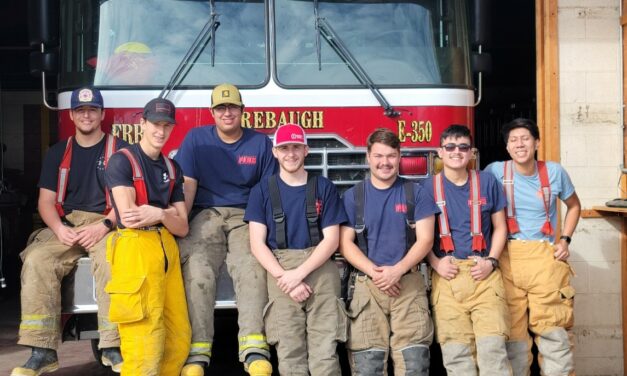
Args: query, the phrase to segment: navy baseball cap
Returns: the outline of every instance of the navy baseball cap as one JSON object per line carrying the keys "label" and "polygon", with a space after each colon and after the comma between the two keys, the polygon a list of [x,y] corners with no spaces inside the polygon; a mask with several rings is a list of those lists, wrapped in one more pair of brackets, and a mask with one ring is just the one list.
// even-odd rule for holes
{"label": "navy baseball cap", "polygon": [[101,93],[98,89],[91,87],[83,87],[73,91],[71,97],[71,109],[73,110],[79,107],[86,106],[101,108],[105,107],[104,106],[103,99]]}
{"label": "navy baseball cap", "polygon": [[170,101],[164,98],[154,98],[145,105],[143,112],[143,118],[153,123],[161,121],[166,121],[171,124],[175,124],[175,113],[176,109],[174,104]]}

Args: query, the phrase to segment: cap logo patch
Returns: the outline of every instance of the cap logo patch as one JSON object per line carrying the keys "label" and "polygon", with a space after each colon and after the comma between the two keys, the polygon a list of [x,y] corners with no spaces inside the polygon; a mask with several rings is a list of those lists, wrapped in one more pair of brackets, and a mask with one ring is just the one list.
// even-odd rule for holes
{"label": "cap logo patch", "polygon": [[302,135],[296,134],[291,134],[291,139],[294,140],[303,140],[303,139]]}
{"label": "cap logo patch", "polygon": [[223,90],[221,94],[223,98],[229,98],[230,96],[230,91],[228,90]]}
{"label": "cap logo patch", "polygon": [[171,107],[169,104],[165,103],[156,103],[155,106],[155,111],[158,112],[168,113],[172,112]]}
{"label": "cap logo patch", "polygon": [[93,99],[93,94],[91,90],[89,89],[84,89],[80,91],[78,95],[78,98],[80,102],[91,102]]}

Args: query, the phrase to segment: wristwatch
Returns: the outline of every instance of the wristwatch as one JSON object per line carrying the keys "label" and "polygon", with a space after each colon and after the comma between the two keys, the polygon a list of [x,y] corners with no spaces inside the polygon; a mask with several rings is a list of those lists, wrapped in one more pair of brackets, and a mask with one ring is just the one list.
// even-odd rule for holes
{"label": "wristwatch", "polygon": [[499,263],[498,259],[497,259],[493,257],[487,257],[486,260],[490,261],[493,267],[493,270],[495,270],[499,267]]}
{"label": "wristwatch", "polygon": [[572,239],[571,237],[566,235],[562,235],[561,237],[560,235],[560,240],[564,240],[569,244],[571,243]]}
{"label": "wristwatch", "polygon": [[108,230],[113,230],[114,226],[111,220],[107,218],[106,218],[101,222],[105,225],[104,226],[108,228]]}

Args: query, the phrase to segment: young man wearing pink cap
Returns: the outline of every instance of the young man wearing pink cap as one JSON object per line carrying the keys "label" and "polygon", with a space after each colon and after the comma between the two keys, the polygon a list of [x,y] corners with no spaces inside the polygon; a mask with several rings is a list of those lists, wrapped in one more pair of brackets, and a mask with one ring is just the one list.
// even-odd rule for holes
{"label": "young man wearing pink cap", "polygon": [[278,128],[275,135],[273,153],[280,166],[279,173],[262,180],[251,192],[244,219],[249,225],[252,253],[268,273],[267,283],[269,302],[266,308],[265,323],[268,342],[276,345],[280,374],[307,375],[341,375],[336,349],[337,343],[346,341],[346,317],[340,295],[340,281],[337,268],[330,258],[339,245],[339,225],[347,221],[343,206],[333,183],[321,176],[309,176],[304,167],[308,149],[304,130],[299,125],[288,124]]}

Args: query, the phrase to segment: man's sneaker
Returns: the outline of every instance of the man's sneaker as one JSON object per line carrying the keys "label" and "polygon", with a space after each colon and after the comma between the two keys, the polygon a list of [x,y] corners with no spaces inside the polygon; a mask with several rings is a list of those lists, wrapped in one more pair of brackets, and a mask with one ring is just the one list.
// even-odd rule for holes
{"label": "man's sneaker", "polygon": [[120,347],[113,347],[111,348],[106,348],[102,349],[102,353],[101,360],[102,364],[111,368],[113,372],[120,373],[122,368],[123,360],[120,351]]}
{"label": "man's sneaker", "polygon": [[25,364],[21,367],[17,367],[12,370],[11,376],[38,376],[47,373],[56,371],[59,367],[57,355],[56,351],[52,349],[33,347],[31,356]]}
{"label": "man's sneaker", "polygon": [[246,372],[248,372],[250,376],[272,376],[272,365],[267,359],[263,358],[264,359],[258,359],[254,360],[249,363],[245,361],[244,365]]}
{"label": "man's sneaker", "polygon": [[191,362],[193,363],[189,363],[184,366],[181,372],[181,376],[204,376],[204,363],[200,362]]}

